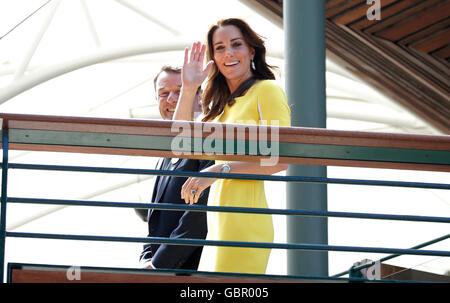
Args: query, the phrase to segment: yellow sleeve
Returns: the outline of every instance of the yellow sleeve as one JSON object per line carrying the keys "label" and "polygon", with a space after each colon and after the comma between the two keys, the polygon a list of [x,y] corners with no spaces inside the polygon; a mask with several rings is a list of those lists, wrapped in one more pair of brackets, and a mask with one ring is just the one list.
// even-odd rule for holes
{"label": "yellow sleeve", "polygon": [[280,86],[272,80],[268,80],[261,84],[258,91],[257,96],[257,103],[260,120],[263,120],[262,124],[268,125],[283,126],[291,126],[290,111],[287,103],[287,99],[286,95]]}

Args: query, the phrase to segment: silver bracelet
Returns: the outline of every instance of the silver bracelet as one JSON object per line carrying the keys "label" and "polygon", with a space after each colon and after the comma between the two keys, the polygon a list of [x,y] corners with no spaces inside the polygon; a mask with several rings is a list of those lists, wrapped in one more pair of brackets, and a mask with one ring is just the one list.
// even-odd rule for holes
{"label": "silver bracelet", "polygon": [[225,165],[224,163],[220,169],[220,172],[223,173],[229,173],[231,170],[231,168],[229,164],[227,163],[225,163]]}

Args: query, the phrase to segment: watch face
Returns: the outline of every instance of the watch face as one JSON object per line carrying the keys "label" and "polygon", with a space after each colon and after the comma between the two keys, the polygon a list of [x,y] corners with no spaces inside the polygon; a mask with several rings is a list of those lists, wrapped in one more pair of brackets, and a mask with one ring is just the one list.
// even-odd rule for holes
{"label": "watch face", "polygon": [[229,173],[230,171],[230,166],[228,164],[224,164],[221,169],[221,172],[224,173]]}

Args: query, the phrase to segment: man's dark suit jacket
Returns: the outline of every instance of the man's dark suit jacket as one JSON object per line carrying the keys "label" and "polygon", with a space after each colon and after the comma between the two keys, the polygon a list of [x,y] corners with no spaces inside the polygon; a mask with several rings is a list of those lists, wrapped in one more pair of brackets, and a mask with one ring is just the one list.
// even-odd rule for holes
{"label": "man's dark suit jacket", "polygon": [[[184,211],[177,211],[149,209],[147,218],[149,231],[148,237],[190,238],[199,239],[205,239],[207,232],[206,212]],[[144,249],[141,255],[141,260],[147,260],[151,259],[152,264],[157,268],[197,269],[198,267],[203,246],[186,246],[162,244],[153,243],[144,245]],[[184,200],[181,197],[181,189],[188,177],[162,176],[158,176],[155,181],[152,197],[152,203],[169,203],[186,205]],[[178,159],[177,163],[172,163],[170,158],[165,158],[160,160],[157,168],[162,169],[182,171],[199,171],[213,164],[214,161],[186,159]],[[198,201],[198,205],[207,205],[209,188],[203,192]]]}

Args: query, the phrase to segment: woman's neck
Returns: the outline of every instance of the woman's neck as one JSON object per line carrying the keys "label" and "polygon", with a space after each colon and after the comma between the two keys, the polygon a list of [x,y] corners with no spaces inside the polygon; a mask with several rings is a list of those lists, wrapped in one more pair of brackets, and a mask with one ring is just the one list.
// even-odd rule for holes
{"label": "woman's neck", "polygon": [[229,87],[230,93],[233,93],[242,83],[254,75],[252,73],[250,70],[248,74],[247,72],[243,77],[236,79],[226,79],[228,87]]}

